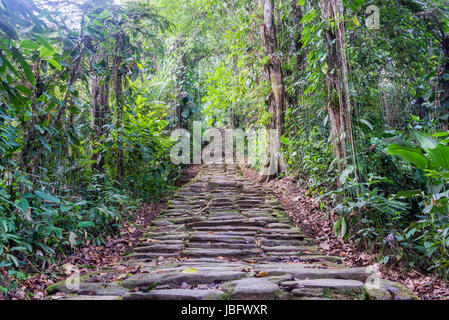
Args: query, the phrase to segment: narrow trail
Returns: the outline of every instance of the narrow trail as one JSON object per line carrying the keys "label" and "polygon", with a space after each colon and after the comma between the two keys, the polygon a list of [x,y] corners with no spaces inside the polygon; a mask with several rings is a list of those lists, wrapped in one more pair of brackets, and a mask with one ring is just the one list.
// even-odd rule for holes
{"label": "narrow trail", "polygon": [[55,284],[48,288],[50,299],[92,299],[171,300],[260,299],[296,299],[300,300],[339,299],[408,299],[416,297],[413,293],[400,284],[382,280],[378,289],[369,289],[365,284],[375,276],[368,268],[349,268],[343,265],[340,258],[321,254],[292,222],[277,199],[268,191],[244,178],[235,166],[211,165],[203,167],[201,173],[190,183],[180,189],[165,212],[155,219],[135,250],[119,265],[81,278],[80,288],[68,289],[65,282]]}

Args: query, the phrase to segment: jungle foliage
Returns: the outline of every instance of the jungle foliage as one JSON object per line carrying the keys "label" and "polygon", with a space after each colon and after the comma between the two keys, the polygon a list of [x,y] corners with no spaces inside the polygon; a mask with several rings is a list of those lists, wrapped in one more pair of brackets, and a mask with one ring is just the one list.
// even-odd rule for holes
{"label": "jungle foliage", "polygon": [[165,190],[170,189],[178,172],[167,156],[171,143],[164,135],[167,123],[164,119],[165,111],[154,107],[155,94],[145,85],[145,79],[151,75],[155,67],[155,59],[163,53],[163,40],[159,35],[173,26],[150,5],[142,3],[115,4],[111,1],[95,1],[73,2],[60,1],[2,0],[0,4],[0,250],[0,267],[44,270],[55,256],[63,256],[84,243],[103,244],[105,234],[116,232],[124,219],[131,218],[140,202],[159,198]]}

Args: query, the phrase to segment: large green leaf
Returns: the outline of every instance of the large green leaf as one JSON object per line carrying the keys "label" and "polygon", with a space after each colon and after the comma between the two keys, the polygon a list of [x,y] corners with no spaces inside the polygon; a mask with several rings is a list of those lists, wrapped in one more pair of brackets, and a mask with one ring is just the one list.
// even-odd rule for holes
{"label": "large green leaf", "polygon": [[20,46],[25,49],[36,50],[40,48],[39,44],[38,44],[32,40],[26,39],[21,42]]}
{"label": "large green leaf", "polygon": [[441,145],[443,144],[439,144],[436,148],[429,150],[429,152],[431,163],[434,166],[448,170],[449,170],[449,146]]}
{"label": "large green leaf", "polygon": [[17,48],[12,48],[11,51],[15,59],[18,61],[22,68],[29,81],[33,86],[36,84],[36,80],[31,67],[30,66],[25,60]]}
{"label": "large green leaf", "polygon": [[90,227],[95,225],[95,223],[91,221],[81,221],[80,223],[79,221],[78,228],[85,228]]}
{"label": "large green leaf", "polygon": [[40,56],[41,58],[45,58],[52,57],[55,53],[55,51],[51,48],[45,47],[47,46],[42,46],[40,49]]}
{"label": "large green leaf", "polygon": [[396,194],[395,195],[391,195],[388,199],[390,201],[396,200],[402,198],[410,198],[418,196],[422,196],[422,191],[419,189],[415,189],[417,190],[400,191]]}
{"label": "large green leaf", "polygon": [[18,37],[18,36],[14,28],[8,24],[4,21],[0,20],[0,28],[3,32],[7,33],[5,34],[12,39],[17,39]]}
{"label": "large green leaf", "polygon": [[418,167],[418,168],[423,169],[427,168],[428,164],[428,160],[422,153],[421,149],[417,148],[404,147],[397,144],[393,144],[389,146],[388,147],[388,153],[393,155],[397,155],[401,156],[404,160],[412,163]]}
{"label": "large green leaf", "polygon": [[424,133],[416,130],[411,130],[412,135],[418,143],[420,147],[426,151],[428,153],[430,149],[433,149],[437,147],[438,143],[436,140]]}
{"label": "large green leaf", "polygon": [[60,199],[52,195],[39,191],[34,191],[35,195],[42,199],[47,201],[49,202],[60,203]]}

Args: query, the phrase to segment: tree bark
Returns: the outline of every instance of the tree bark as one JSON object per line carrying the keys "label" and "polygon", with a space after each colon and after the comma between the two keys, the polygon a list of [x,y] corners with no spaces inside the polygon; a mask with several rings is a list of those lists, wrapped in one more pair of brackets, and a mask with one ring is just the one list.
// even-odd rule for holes
{"label": "tree bark", "polygon": [[[443,36],[442,41],[441,40],[444,57],[443,56],[444,60],[441,72],[440,73],[441,76],[445,75],[445,78],[441,77],[440,83],[439,85],[442,92],[440,98],[438,99],[441,103],[441,105],[445,107],[445,112],[449,107],[449,78],[448,80],[449,74],[449,36]],[[448,130],[448,122],[446,119],[442,125],[442,130],[444,131]]]}
{"label": "tree bark", "polygon": [[[281,154],[281,143],[280,138],[282,134],[283,121],[283,117],[285,110],[285,103],[286,99],[285,88],[283,80],[282,65],[281,57],[279,56],[275,21],[274,16],[274,0],[260,0],[260,3],[263,9],[263,17],[264,21],[260,30],[262,42],[265,48],[265,52],[269,59],[268,63],[265,66],[265,72],[267,80],[271,86],[271,92],[269,100],[269,106],[272,116],[270,125],[270,129],[274,129],[279,131],[278,138],[274,141],[270,141],[270,144],[274,143],[277,151],[277,155],[269,154],[271,165],[273,161],[278,161],[277,173],[285,171],[286,167],[285,162]],[[268,176],[265,172],[263,175]]]}
{"label": "tree bark", "polygon": [[[327,104],[331,128],[331,138],[335,154],[337,160],[344,160],[347,156],[347,143],[352,145],[353,141],[352,130],[352,114],[349,90],[348,77],[348,63],[345,48],[346,43],[343,6],[341,0],[320,0],[319,3],[326,26],[325,35],[328,57],[327,61],[328,67],[326,78],[326,86],[328,95]],[[346,161],[339,161],[339,168],[345,165]]]}
{"label": "tree bark", "polygon": [[[95,133],[94,141],[101,138],[105,134],[104,127],[106,123],[107,117],[109,114],[109,87],[106,81],[101,85],[99,76],[95,76],[92,80],[91,85],[91,102],[93,109],[92,108],[93,125],[93,129]],[[92,160],[96,162],[92,165],[92,169],[100,172],[104,172],[104,167],[105,161],[103,152],[100,151],[92,155]]]}
{"label": "tree bark", "polygon": [[[123,58],[119,56],[116,56],[114,65],[116,66],[115,83],[116,112],[116,117],[117,119],[116,124],[117,130],[119,130],[118,136],[122,135],[123,121],[123,73],[121,69],[121,65],[123,61]],[[117,158],[117,179],[119,184],[123,176],[124,163],[123,162],[123,149],[119,145],[116,150]],[[118,144],[120,140],[118,140]]]}

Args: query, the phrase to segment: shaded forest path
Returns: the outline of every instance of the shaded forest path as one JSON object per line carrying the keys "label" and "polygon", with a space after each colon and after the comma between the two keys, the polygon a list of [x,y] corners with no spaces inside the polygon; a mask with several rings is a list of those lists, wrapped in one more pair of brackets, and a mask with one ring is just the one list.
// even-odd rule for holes
{"label": "shaded forest path", "polygon": [[155,220],[131,255],[121,264],[94,274],[83,276],[79,288],[68,289],[65,280],[48,288],[53,298],[66,299],[126,299],[147,300],[168,299],[204,300],[223,299],[368,299],[406,299],[415,295],[399,284],[381,280],[379,289],[368,289],[365,284],[376,277],[369,268],[349,268],[343,265],[339,257],[321,255],[313,244],[292,222],[277,199],[268,191],[244,178],[235,166],[211,165],[203,167],[201,173],[190,183],[179,190],[167,209]]}

